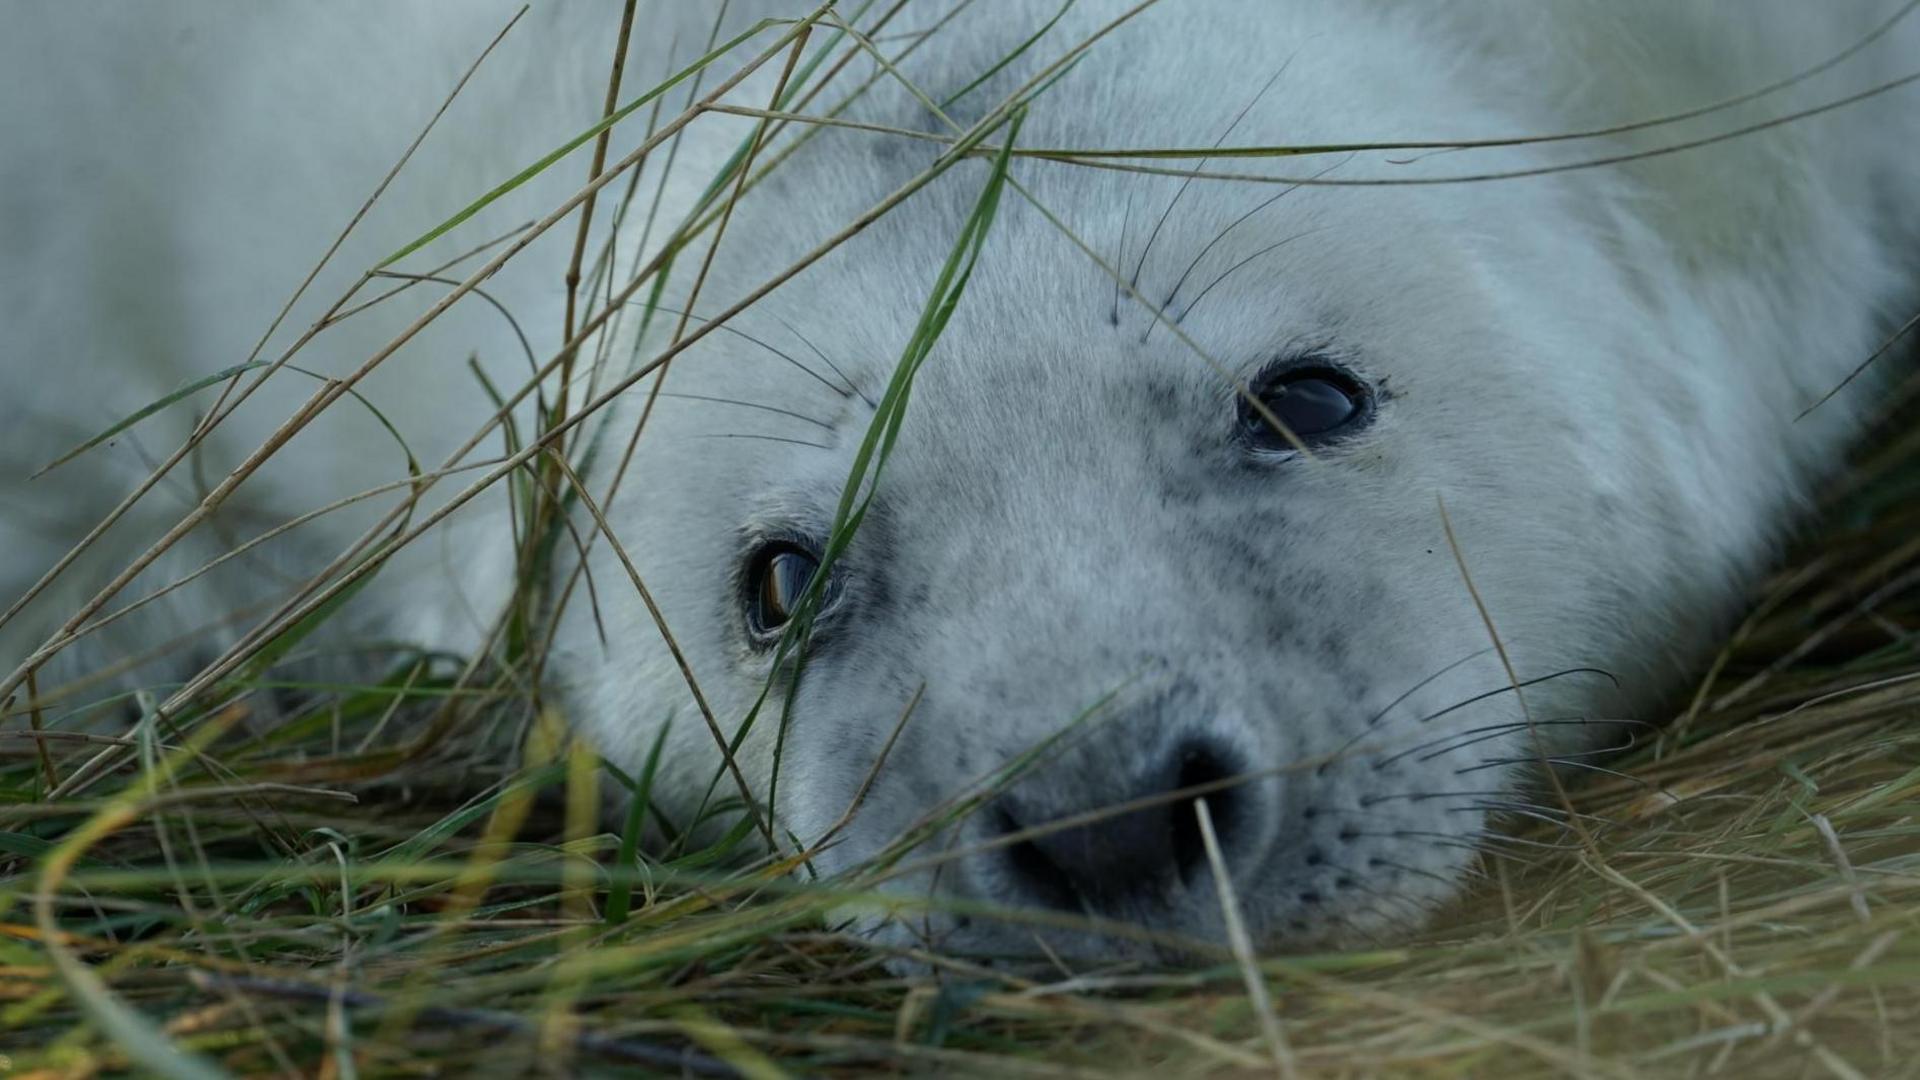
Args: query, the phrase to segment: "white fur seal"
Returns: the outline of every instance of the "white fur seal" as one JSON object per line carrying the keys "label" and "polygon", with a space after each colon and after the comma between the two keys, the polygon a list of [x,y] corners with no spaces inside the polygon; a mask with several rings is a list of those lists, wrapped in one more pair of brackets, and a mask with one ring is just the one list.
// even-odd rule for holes
{"label": "white fur seal", "polygon": [[[637,769],[670,717],[659,794],[669,816],[730,792],[706,715],[729,737],[774,682],[737,762],[782,842],[818,843],[865,793],[815,869],[848,871],[1063,728],[1073,732],[978,810],[933,835],[884,888],[934,904],[875,932],[980,954],[1134,946],[963,913],[1016,906],[1128,921],[1174,937],[1222,938],[1217,880],[1186,788],[1201,788],[1249,928],[1269,943],[1334,940],[1410,926],[1458,888],[1493,817],[1528,807],[1538,759],[1611,742],[1699,659],[1874,402],[1875,370],[1809,415],[1920,299],[1920,87],[1885,86],[1920,69],[1920,21],[1899,4],[1327,0],[965,5],[914,2],[872,37],[893,70],[859,56],[807,111],[818,113],[871,73],[872,86],[741,197],[708,266],[705,240],[682,254],[648,340],[634,346],[635,317],[569,388],[576,405],[666,348],[699,268],[701,318],[779,284],[675,358],[615,498],[605,497],[651,385],[640,380],[571,444],[604,511],[620,543],[592,547],[598,602],[567,605],[546,674],[570,717],[614,763]],[[508,4],[18,6],[0,45],[0,332],[6,395],[1,580],[11,604],[185,436],[210,390],[31,483],[31,468],[172,388],[243,359],[281,302],[510,13]],[[375,408],[430,470],[495,409],[468,358],[508,389],[559,350],[574,217],[567,217],[390,358],[274,456],[119,603],[300,512],[409,475]],[[304,328],[366,267],[599,118],[620,4],[541,4],[481,67],[286,325]],[[780,273],[887,198],[1022,87],[1032,93],[1017,143],[1031,149],[1225,147],[1208,160],[1015,159],[976,269],[924,367],[867,517],[826,578],[804,674],[773,680],[773,647],[821,560],[855,454],[990,171],[982,160],[957,165],[790,278]],[[448,288],[426,284],[324,331],[275,377],[81,559],[8,619],[8,676],[168,524],[196,506],[310,395],[375,355]],[[473,651],[514,585],[514,530],[502,484],[399,555],[349,609],[369,635]],[[323,517],[45,662],[66,671],[241,612],[202,638],[226,643],[344,547],[405,489]],[[612,286],[678,222],[758,120],[735,112],[687,126],[650,241],[639,240],[663,145],[623,220]],[[558,206],[587,175],[582,149],[401,266],[428,267]],[[623,100],[698,54],[715,9],[672,3],[642,14]],[[1293,157],[1227,156],[1232,147],[1507,140],[1465,152],[1351,149]],[[723,101],[764,110],[787,62],[780,52]],[[734,3],[719,41],[771,12],[798,19],[810,4]],[[780,23],[713,65],[700,94],[793,26]],[[646,138],[640,113],[616,127],[610,163]],[[676,639],[677,659],[621,562],[624,552]],[[859,49],[821,21],[808,49]],[[422,514],[486,470],[441,479]],[[844,13],[872,31],[893,4]],[[619,186],[607,187],[595,223],[605,237]],[[500,248],[439,275],[461,280]],[[468,460],[502,454],[497,431]],[[761,149],[771,161],[807,124]]]}

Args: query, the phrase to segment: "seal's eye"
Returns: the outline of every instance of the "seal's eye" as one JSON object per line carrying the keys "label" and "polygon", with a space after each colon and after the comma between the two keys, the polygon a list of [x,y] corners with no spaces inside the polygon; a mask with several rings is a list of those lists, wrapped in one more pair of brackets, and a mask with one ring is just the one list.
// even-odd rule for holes
{"label": "seal's eye", "polygon": [[[1371,388],[1349,373],[1331,365],[1318,363],[1291,366],[1267,373],[1250,390],[1267,411],[1301,441],[1311,445],[1357,428],[1372,416],[1373,402]],[[1274,427],[1263,413],[1243,397],[1239,401],[1241,423],[1256,447],[1268,450],[1293,450],[1293,441]]]}
{"label": "seal's eye", "polygon": [[775,542],[762,547],[751,559],[747,583],[747,616],[751,629],[757,634],[766,635],[778,632],[793,616],[818,566],[817,557],[799,546],[788,542]]}

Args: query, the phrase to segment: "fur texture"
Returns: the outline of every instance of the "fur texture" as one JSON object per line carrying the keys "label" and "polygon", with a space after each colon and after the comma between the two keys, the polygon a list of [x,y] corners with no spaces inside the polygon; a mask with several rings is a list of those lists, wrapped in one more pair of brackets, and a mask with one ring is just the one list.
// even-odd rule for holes
{"label": "fur texture", "polygon": [[[920,857],[1216,776],[1254,775],[1208,797],[1249,923],[1269,941],[1369,936],[1416,923],[1458,888],[1493,817],[1526,804],[1538,768],[1528,715],[1553,754],[1619,742],[1703,656],[1874,402],[1870,378],[1797,423],[1793,419],[1874,349],[1916,297],[1920,109],[1910,88],[1795,123],[1648,159],[1470,184],[1289,187],[1016,161],[1013,177],[1180,323],[1184,345],[1027,202],[1009,190],[967,293],[921,377],[870,518],[843,557],[792,707],[774,813],[782,832],[813,842],[846,811],[910,700],[919,699],[852,823],[816,864],[825,873],[858,865],[927,813],[1089,711],[1072,736],[1000,799],[938,836]],[[17,595],[186,433],[196,414],[176,407],[40,481],[31,467],[173,387],[244,358],[266,321],[509,13],[510,4],[107,4],[22,5],[0,47],[0,305],[6,396],[0,586]],[[1494,138],[1603,128],[1724,100],[1832,57],[1893,15],[1898,3],[1165,1],[1110,34],[1031,108],[1025,146],[1144,147]],[[742,612],[742,568],[769,537],[820,543],[878,398],[986,174],[964,163],[678,358],[609,515],[723,726],[737,725],[773,673]],[[618,3],[540,5],[490,59],[287,325],[304,328],[358,271],[597,118]],[[1185,816],[959,855],[887,886],[990,906],[1051,906],[1219,939],[1215,883]],[[565,611],[549,676],[569,715],[614,762],[634,768],[667,722],[667,812],[690,815],[718,771],[714,741],[609,544],[592,553],[599,619],[577,597]],[[696,307],[717,313],[933,162],[938,143],[829,128],[738,204]],[[1702,118],[1607,136],[1456,153],[1381,152],[1204,162],[1208,170],[1361,182],[1552,169],[1700,140],[1906,75],[1920,49],[1918,16],[1818,78]],[[401,557],[353,607],[354,626],[437,649],[471,650],[513,584],[505,495],[488,494]],[[466,361],[515,386],[529,363],[507,319],[476,295],[399,351],[362,388],[423,464],[438,463],[493,410]],[[296,512],[404,476],[405,456],[368,411],[347,400],[301,435],[129,599]],[[12,665],[313,391],[312,377],[285,371],[0,637]],[[332,514],[62,655],[74,670],[243,609],[325,563],[385,502]],[[1232,389],[1282,360],[1339,362],[1375,390],[1373,422],[1310,456],[1249,451]],[[939,103],[1031,36],[1055,4],[972,4],[898,69]],[[546,360],[559,343],[571,218],[485,285]],[[1039,43],[944,110],[962,129],[1121,8],[1082,0]],[[432,302],[426,286],[325,332],[294,361],[322,375],[348,372]],[[426,266],[550,209],[583,181],[584,150],[407,263]],[[708,116],[689,128],[664,191],[655,245],[750,128],[742,117]],[[712,12],[672,3],[636,31],[625,98],[697,53]],[[868,922],[883,936],[1000,954],[1030,950],[1035,930],[947,912]],[[949,124],[884,74],[846,116],[942,136]],[[611,409],[590,487],[602,494],[645,398],[645,382]],[[1466,565],[1526,691],[1515,695],[1441,525],[1443,502]],[[1077,867],[1138,841],[1129,886],[1091,885]],[[638,222],[665,163],[655,155],[621,233],[619,267],[641,254]],[[761,722],[740,755],[758,791],[767,791],[775,725]],[[665,342],[634,342],[626,319],[602,383]],[[778,59],[728,99],[764,107]],[[731,29],[804,6],[734,3]],[[1136,948],[1050,930],[1056,949]],[[913,4],[899,26],[931,26],[948,4]],[[618,128],[612,161],[643,137],[638,116]],[[677,305],[705,248],[682,256]]]}

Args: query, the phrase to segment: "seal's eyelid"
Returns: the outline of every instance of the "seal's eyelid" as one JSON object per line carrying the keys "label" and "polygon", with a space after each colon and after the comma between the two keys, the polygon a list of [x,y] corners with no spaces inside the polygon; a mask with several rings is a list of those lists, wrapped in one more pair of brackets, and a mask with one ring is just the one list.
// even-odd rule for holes
{"label": "seal's eyelid", "polygon": [[[820,568],[824,545],[815,537],[792,527],[749,532],[746,550],[738,566],[737,593],[749,635],[758,647],[768,647],[778,640],[787,623],[793,618]],[[839,594],[839,571],[830,574],[819,601],[818,613],[825,616],[834,606]]]}
{"label": "seal's eyelid", "polygon": [[[1259,403],[1259,409],[1242,394],[1236,397],[1242,431],[1255,449],[1265,452],[1284,452],[1296,449],[1294,438],[1312,446],[1346,436],[1362,428],[1373,417],[1376,397],[1373,386],[1346,366],[1318,356],[1285,361],[1271,365],[1249,384],[1250,393]],[[1284,424],[1293,437],[1274,428],[1269,417]]]}
{"label": "seal's eyelid", "polygon": [[767,557],[763,571],[759,575],[759,586],[757,590],[759,622],[768,629],[784,624],[792,617],[819,566],[811,556],[793,549],[781,549]]}
{"label": "seal's eyelid", "polygon": [[746,586],[744,600],[749,627],[756,636],[776,635],[794,615],[819,566],[817,554],[800,545],[782,539],[762,544],[750,555],[746,571]]}

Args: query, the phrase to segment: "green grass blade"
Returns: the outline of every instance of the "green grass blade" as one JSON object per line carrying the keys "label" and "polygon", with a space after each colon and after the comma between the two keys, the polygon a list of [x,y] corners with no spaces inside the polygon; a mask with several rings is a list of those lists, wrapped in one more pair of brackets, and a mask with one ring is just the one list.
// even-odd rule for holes
{"label": "green grass blade", "polygon": [[565,763],[549,763],[526,771],[484,798],[476,799],[440,820],[377,858],[376,862],[410,862],[419,860],[465,828],[488,814],[503,800],[519,793],[535,791],[558,782],[565,776]]}
{"label": "green grass blade", "polygon": [[373,269],[382,269],[413,253],[465,222],[487,206],[521,186],[557,162],[658,97],[703,69],[711,63],[769,27],[784,24],[787,20],[763,19],[747,30],[712,50],[640,96],[629,102],[468,205],[440,224],[380,261]]}
{"label": "green grass blade", "polygon": [[163,397],[135,411],[32,473],[30,479],[38,477],[70,461],[128,429],[150,416],[191,395],[246,371],[267,366],[267,361],[253,361],[232,366],[188,383]]}
{"label": "green grass blade", "polygon": [[1022,55],[1048,33],[1078,0],[1066,0],[1059,9],[1040,28],[980,75],[940,102],[941,109],[947,109],[986,82]]}
{"label": "green grass blade", "polygon": [[638,846],[660,759],[670,727],[670,723],[663,724],[650,749],[640,778],[629,787],[630,804],[624,821],[615,867],[627,873],[617,874],[606,903],[605,922],[611,926],[625,922],[631,909],[632,878],[637,875],[639,864]]}
{"label": "green grass blade", "polygon": [[[848,546],[870,506],[885,465],[897,441],[918,370],[932,352],[963,295],[998,210],[1013,147],[1026,115],[1024,105],[1010,113],[1006,136],[976,203],[941,269],[917,325],[906,346],[854,460],[820,564],[806,590],[795,617],[776,652],[774,671],[780,672],[790,656],[804,661],[806,645],[833,563]],[[786,735],[791,720],[789,693],[776,738],[768,798],[771,806],[777,791]],[[760,706],[758,701],[736,737],[743,740]]]}

